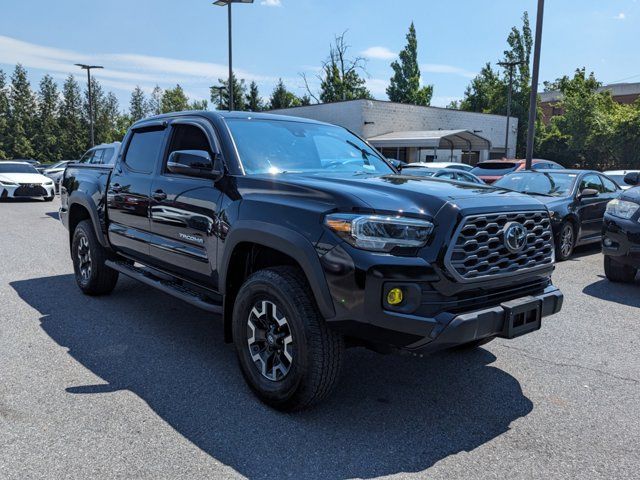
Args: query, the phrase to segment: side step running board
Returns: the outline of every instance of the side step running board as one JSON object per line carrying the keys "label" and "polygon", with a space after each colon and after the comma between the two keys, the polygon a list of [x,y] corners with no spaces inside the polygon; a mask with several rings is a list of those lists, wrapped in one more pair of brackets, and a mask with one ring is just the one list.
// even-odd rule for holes
{"label": "side step running board", "polygon": [[179,282],[168,280],[158,278],[148,271],[125,262],[108,260],[104,263],[109,267],[123,274],[193,305],[207,311],[218,314],[222,314],[223,310],[222,305],[215,303],[208,299],[198,292]]}

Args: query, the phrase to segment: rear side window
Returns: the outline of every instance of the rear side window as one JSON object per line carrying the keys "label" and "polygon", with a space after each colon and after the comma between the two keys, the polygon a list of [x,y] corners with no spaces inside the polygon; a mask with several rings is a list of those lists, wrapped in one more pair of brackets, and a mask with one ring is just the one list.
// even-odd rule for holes
{"label": "rear side window", "polygon": [[604,186],[605,193],[614,193],[618,191],[618,188],[614,182],[606,177],[602,176],[600,176],[601,179]]}
{"label": "rear side window", "polygon": [[101,163],[105,164],[110,165],[114,164],[115,157],[114,152],[115,154],[115,149],[113,148],[106,148],[103,155],[102,161]]}
{"label": "rear side window", "polygon": [[134,170],[145,173],[151,173],[159,157],[164,137],[165,129],[147,129],[143,130],[135,130],[129,143],[124,161],[128,167]]}
{"label": "rear side window", "polygon": [[475,168],[471,170],[471,173],[477,176],[501,176],[510,173],[516,169],[518,165],[516,163],[506,162],[483,162],[478,164]]}
{"label": "rear side window", "polygon": [[89,163],[94,164],[99,164],[103,163],[102,159],[103,159],[104,150],[102,149],[96,149],[93,156],[89,162]]}

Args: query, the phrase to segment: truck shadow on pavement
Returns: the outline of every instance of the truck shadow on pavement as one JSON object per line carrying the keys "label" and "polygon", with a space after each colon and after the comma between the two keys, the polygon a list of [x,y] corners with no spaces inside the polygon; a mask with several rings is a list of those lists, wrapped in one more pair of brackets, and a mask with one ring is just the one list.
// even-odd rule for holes
{"label": "truck shadow on pavement", "polygon": [[266,407],[254,397],[242,379],[232,346],[224,344],[221,322],[211,315],[123,277],[112,295],[105,297],[85,297],[77,289],[72,274],[12,282],[11,285],[23,300],[41,313],[41,328],[74,359],[97,375],[96,385],[59,385],[72,395],[92,395],[128,389],[146,402],[157,415],[204,452],[249,478],[337,478],[358,477],[367,478],[404,472],[419,472],[458,452],[470,451],[508,431],[511,422],[532,412],[533,406],[514,377],[490,365],[496,358],[484,348],[465,353],[446,352],[422,359],[380,355],[360,349],[348,350],[342,381],[334,395],[315,409],[294,414],[283,414]]}
{"label": "truck shadow on pavement", "polygon": [[634,307],[640,307],[640,275],[637,276],[634,283],[627,284],[621,283],[616,283],[609,281],[604,275],[598,275],[601,279],[587,286],[583,289],[583,293],[593,297],[611,302],[615,302],[624,305]]}

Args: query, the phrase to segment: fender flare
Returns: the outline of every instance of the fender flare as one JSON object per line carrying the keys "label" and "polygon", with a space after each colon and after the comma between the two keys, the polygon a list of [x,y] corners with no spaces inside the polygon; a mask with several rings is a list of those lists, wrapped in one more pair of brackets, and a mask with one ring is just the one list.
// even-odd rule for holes
{"label": "fender flare", "polygon": [[[100,244],[106,248],[110,248],[101,226],[100,216],[98,212],[98,209],[94,201],[87,193],[76,190],[69,196],[68,204],[69,226],[70,227],[70,218],[72,207],[75,205],[79,205],[85,208],[88,212],[97,238]],[[70,228],[69,228],[70,235],[74,235]]]}
{"label": "fender flare", "polygon": [[251,220],[242,220],[237,222],[232,230],[227,236],[224,242],[224,252],[219,262],[219,278],[220,292],[224,295],[226,291],[226,281],[228,269],[235,247],[242,242],[252,243],[271,248],[293,258],[301,268],[310,286],[319,309],[325,320],[335,317],[335,310],[318,254],[312,243],[299,233],[293,230],[266,222]]}

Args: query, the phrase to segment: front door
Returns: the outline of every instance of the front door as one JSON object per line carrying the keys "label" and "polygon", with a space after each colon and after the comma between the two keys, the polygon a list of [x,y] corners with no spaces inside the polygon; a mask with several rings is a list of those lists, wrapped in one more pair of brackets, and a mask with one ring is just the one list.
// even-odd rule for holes
{"label": "front door", "polygon": [[173,173],[166,171],[166,162],[171,152],[182,150],[205,150],[213,157],[218,150],[215,134],[208,123],[196,118],[190,119],[182,118],[170,123],[169,144],[162,161],[161,168],[154,178],[151,188],[151,206],[150,211],[152,238],[150,244],[150,254],[157,266],[171,272],[214,288],[218,287],[216,266],[217,254],[217,217],[221,195],[212,179],[193,177]]}
{"label": "front door", "polygon": [[159,161],[165,138],[166,128],[155,126],[147,128],[137,129],[129,136],[123,158],[116,165],[111,176],[107,192],[107,212],[109,220],[109,240],[116,249],[140,259],[147,260],[149,253],[148,243],[150,234],[149,203],[153,173]]}
{"label": "front door", "polygon": [[[604,189],[598,174],[585,174],[581,181],[577,193],[577,202],[578,214],[581,224],[581,229],[579,241],[592,239],[601,235],[602,225],[602,221],[607,204],[610,199],[608,195],[604,195]],[[580,193],[585,189],[592,189],[598,192],[598,196],[580,198]]]}

